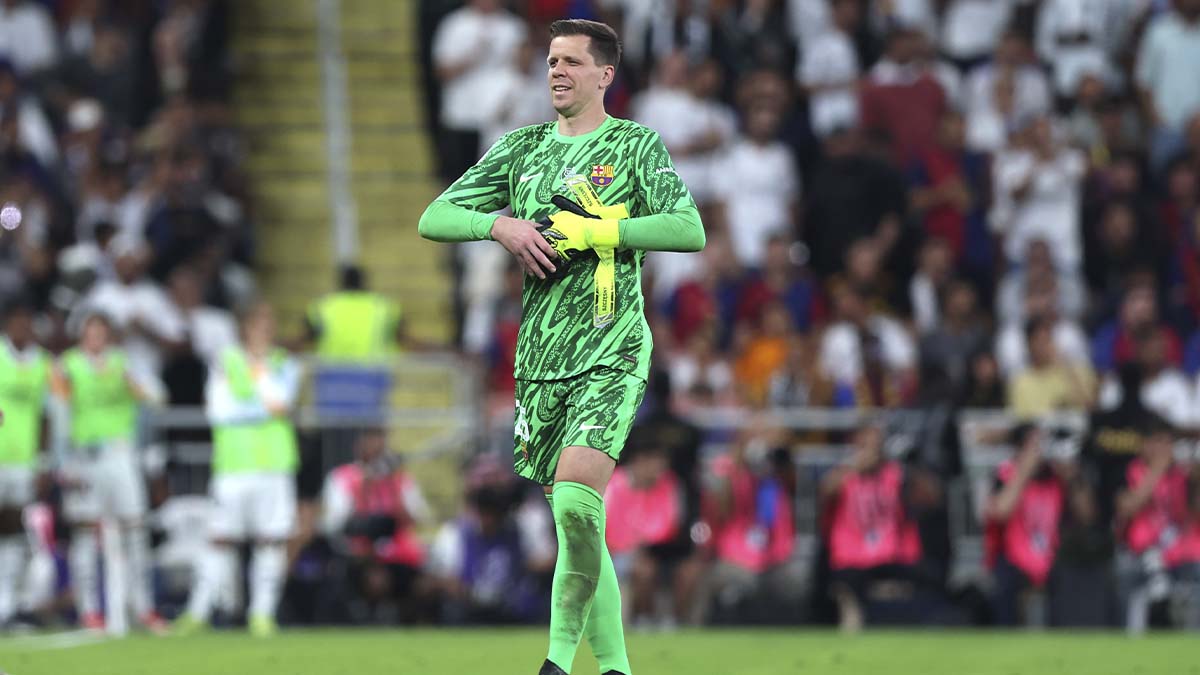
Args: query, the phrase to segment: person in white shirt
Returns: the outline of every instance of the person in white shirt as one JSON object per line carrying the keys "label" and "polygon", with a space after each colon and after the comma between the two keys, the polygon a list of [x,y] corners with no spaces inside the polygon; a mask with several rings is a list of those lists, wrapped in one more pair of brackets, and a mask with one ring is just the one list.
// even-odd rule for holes
{"label": "person in white shirt", "polygon": [[180,267],[173,271],[168,280],[169,299],[182,327],[182,334],[194,353],[206,364],[213,364],[225,350],[236,345],[238,339],[236,322],[229,312],[204,303],[203,292],[198,275],[189,267]]}
{"label": "person in white shirt", "polygon": [[717,151],[732,140],[736,131],[736,121],[732,112],[715,98],[721,82],[719,67],[713,62],[707,62],[690,69],[683,52],[674,52],[659,62],[653,83],[632,101],[632,118],[658,132],[674,161],[677,173],[688,187],[698,205],[702,207],[713,201],[713,191],[711,171]]}
{"label": "person in white shirt", "polygon": [[1010,131],[1028,117],[1047,113],[1051,110],[1052,100],[1048,79],[1041,69],[1033,62],[1030,48],[1023,35],[1015,31],[1004,33],[990,63],[979,66],[969,73],[964,89],[963,104],[967,120],[967,145],[975,150],[989,152],[1000,150],[1007,142]]}
{"label": "person in white shirt", "polygon": [[1010,149],[996,158],[993,168],[995,202],[990,217],[991,225],[1002,237],[1006,256],[1010,263],[1019,264],[1032,239],[1044,239],[1055,256],[1055,266],[1065,273],[1075,273],[1080,269],[1082,253],[1081,226],[1081,191],[1087,163],[1083,153],[1062,144],[1050,118],[1043,115],[1030,122]]}
{"label": "person in white shirt", "polygon": [[1056,352],[1072,362],[1090,365],[1090,343],[1081,326],[1075,321],[1060,317],[1058,289],[1054,277],[1048,277],[1038,281],[1030,280],[1025,289],[1025,305],[1021,319],[1007,322],[997,332],[995,343],[995,356],[1001,372],[1006,379],[1025,369],[1029,363],[1026,333],[1026,326],[1030,321],[1042,317],[1048,318],[1052,323],[1052,338]]}
{"label": "person in white shirt", "polygon": [[36,98],[26,93],[21,84],[15,62],[0,52],[0,119],[6,124],[15,124],[15,138],[8,141],[10,143],[15,140],[21,149],[25,150],[36,159],[43,169],[52,170],[56,168],[60,157],[58,141],[54,131]]}
{"label": "person in white shirt", "polygon": [[225,351],[209,371],[205,395],[206,414],[213,427],[213,461],[210,492],[217,508],[208,526],[212,545],[200,561],[186,612],[175,624],[177,632],[188,634],[202,630],[223,587],[238,577],[230,578],[228,571],[237,567],[237,544],[252,543],[253,553],[249,576],[250,595],[248,624],[252,635],[266,637],[276,633],[275,615],[287,573],[287,543],[296,525],[295,471],[299,460],[295,430],[291,419],[298,399],[303,370],[299,362],[276,345],[276,324],[271,306],[260,302],[249,308],[241,319],[241,342]]}
{"label": "person in white shirt", "polygon": [[909,285],[909,294],[915,326],[919,334],[933,333],[939,326],[943,312],[942,303],[944,293],[952,279],[954,268],[953,252],[945,240],[937,237],[926,239],[920,250],[918,268]]}
{"label": "person in white shirt", "polygon": [[1045,288],[1054,290],[1057,311],[1060,316],[1073,320],[1081,320],[1087,307],[1088,298],[1085,285],[1080,274],[1060,272],[1055,266],[1052,253],[1045,240],[1036,239],[1029,242],[1022,264],[1010,268],[999,282],[995,296],[995,314],[1000,324],[1020,324],[1030,317],[1026,316],[1029,288]]}
{"label": "person in white shirt", "polygon": [[945,7],[942,18],[940,43],[945,54],[961,66],[969,66],[984,58],[993,51],[1000,39],[1002,33],[1008,25],[1013,11],[1013,0],[950,0]]}
{"label": "person in white shirt", "polygon": [[832,21],[828,29],[812,36],[805,43],[797,68],[797,79],[807,92],[809,103],[809,122],[814,133],[821,139],[837,129],[855,127],[858,121],[858,105],[857,82],[861,73],[857,56],[851,36],[860,19],[860,4],[854,0],[835,0],[832,4]]}
{"label": "person in white shirt", "polygon": [[482,127],[480,149],[490,147],[505,133],[514,129],[555,119],[555,110],[545,95],[546,77],[545,62],[528,39],[516,52],[511,63],[495,75],[495,86],[482,92],[477,102],[483,112],[484,122]]}
{"label": "person in white shirt", "polygon": [[883,35],[898,26],[917,30],[931,40],[936,40],[938,29],[938,18],[932,0],[878,0],[872,3],[872,21],[877,33]]}
{"label": "person in white shirt", "polygon": [[98,312],[109,317],[117,331],[124,336],[123,345],[133,366],[138,369],[157,376],[161,371],[163,351],[183,344],[185,326],[161,287],[145,276],[146,254],[140,246],[123,241],[124,249],[117,252],[115,262],[116,278],[98,282],[75,307],[68,318],[68,326],[77,326],[82,318]]}
{"label": "person in white shirt", "polygon": [[487,120],[488,109],[477,104],[479,99],[494,100],[496,93],[508,90],[503,75],[527,37],[527,28],[521,20],[502,8],[500,0],[471,0],[468,5],[447,15],[436,31],[433,42],[433,58],[436,74],[442,85],[440,121],[444,129],[442,174],[448,181],[457,178],[481,156],[480,135]]}
{"label": "person in white shirt", "polygon": [[1152,20],[1145,32],[1137,60],[1135,76],[1146,116],[1155,129],[1152,147],[1152,160],[1156,167],[1162,167],[1183,144],[1182,129],[1190,117],[1200,111],[1200,80],[1197,76],[1197,66],[1200,62],[1200,0],[1177,0],[1174,11],[1162,14]]}
{"label": "person in white shirt", "polygon": [[1111,0],[1043,0],[1039,8],[1035,39],[1039,56],[1051,67],[1056,95],[1069,98],[1075,92],[1080,77],[1085,73],[1102,73],[1106,78],[1114,76],[1108,50],[1112,43]]}
{"label": "person in white shirt", "polygon": [[787,4],[789,27],[801,50],[805,50],[816,39],[832,28],[833,22],[831,4],[830,0],[788,0]]}
{"label": "person in white shirt", "polygon": [[[724,178],[724,168],[721,163],[724,151],[737,135],[737,119],[733,111],[718,98],[723,78],[721,67],[713,60],[702,61],[684,72],[686,65],[681,54],[676,53],[661,61],[657,81],[633,100],[632,118],[659,132],[672,156],[676,170],[703,211],[711,208],[717,196],[716,182]],[[672,252],[649,252],[646,263],[653,270],[656,295],[669,295],[677,285],[692,274],[699,263],[698,256]]]}
{"label": "person in white shirt", "polygon": [[820,374],[836,385],[855,387],[867,373],[867,359],[876,359],[883,368],[889,385],[894,386],[910,376],[918,363],[915,341],[902,324],[884,314],[868,310],[866,303],[860,292],[847,283],[835,284],[831,292],[838,318],[827,327],[821,339],[818,366]]}
{"label": "person in white shirt", "polygon": [[745,136],[734,143],[720,163],[714,178],[714,190],[720,202],[719,216],[714,220],[724,223],[735,254],[744,267],[757,267],[761,265],[768,240],[772,234],[790,231],[796,224],[801,185],[792,154],[787,146],[776,138],[780,120],[780,112],[772,107],[760,106],[749,109],[745,116]]}
{"label": "person in white shirt", "polygon": [[[1182,371],[1169,363],[1165,334],[1159,330],[1149,330],[1137,340],[1137,366],[1141,371],[1141,384],[1139,396],[1143,405],[1179,429],[1194,429],[1200,420],[1197,410],[1196,386]],[[1101,408],[1113,408],[1122,398],[1124,394],[1119,379],[1110,372],[1101,389],[1100,402]]]}
{"label": "person in white shirt", "polygon": [[22,75],[32,75],[46,70],[54,66],[59,58],[57,33],[52,19],[46,8],[39,3],[26,0],[3,0],[0,4],[0,53],[13,60]]}

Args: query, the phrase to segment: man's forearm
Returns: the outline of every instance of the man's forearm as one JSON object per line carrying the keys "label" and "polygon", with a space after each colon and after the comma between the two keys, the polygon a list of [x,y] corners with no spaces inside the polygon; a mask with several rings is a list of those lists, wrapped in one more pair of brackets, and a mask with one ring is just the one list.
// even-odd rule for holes
{"label": "man's forearm", "polygon": [[420,218],[418,226],[419,234],[424,238],[440,242],[464,242],[490,239],[492,226],[498,216],[494,214],[482,213],[439,199],[430,204]]}
{"label": "man's forearm", "polygon": [[704,229],[699,213],[695,208],[690,206],[676,211],[623,220],[619,222],[620,248],[659,251],[692,252],[702,250],[706,242]]}

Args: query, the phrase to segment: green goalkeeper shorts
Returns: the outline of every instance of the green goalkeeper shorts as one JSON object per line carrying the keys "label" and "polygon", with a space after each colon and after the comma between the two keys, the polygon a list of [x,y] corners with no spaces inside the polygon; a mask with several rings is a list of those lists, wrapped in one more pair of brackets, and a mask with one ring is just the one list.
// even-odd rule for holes
{"label": "green goalkeeper shorts", "polygon": [[632,374],[606,367],[597,367],[573,377],[557,380],[517,380],[514,434],[514,467],[517,474],[544,485],[553,483],[560,454],[566,446],[583,446],[598,450],[617,460],[626,441],[646,388],[646,382]]}

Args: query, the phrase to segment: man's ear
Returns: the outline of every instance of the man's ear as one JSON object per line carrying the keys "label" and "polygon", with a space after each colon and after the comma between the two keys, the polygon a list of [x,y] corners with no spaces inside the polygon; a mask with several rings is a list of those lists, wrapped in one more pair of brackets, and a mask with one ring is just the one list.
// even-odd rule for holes
{"label": "man's ear", "polygon": [[606,89],[613,84],[615,77],[615,66],[607,65],[604,68],[604,74],[603,74],[599,84],[602,89]]}

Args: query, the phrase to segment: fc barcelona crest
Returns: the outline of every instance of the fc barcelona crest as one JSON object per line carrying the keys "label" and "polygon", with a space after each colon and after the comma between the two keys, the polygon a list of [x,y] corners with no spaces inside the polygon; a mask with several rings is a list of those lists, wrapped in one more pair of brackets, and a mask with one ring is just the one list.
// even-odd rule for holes
{"label": "fc barcelona crest", "polygon": [[612,183],[614,178],[614,165],[594,165],[591,172],[590,179],[592,183],[598,186],[603,187]]}

